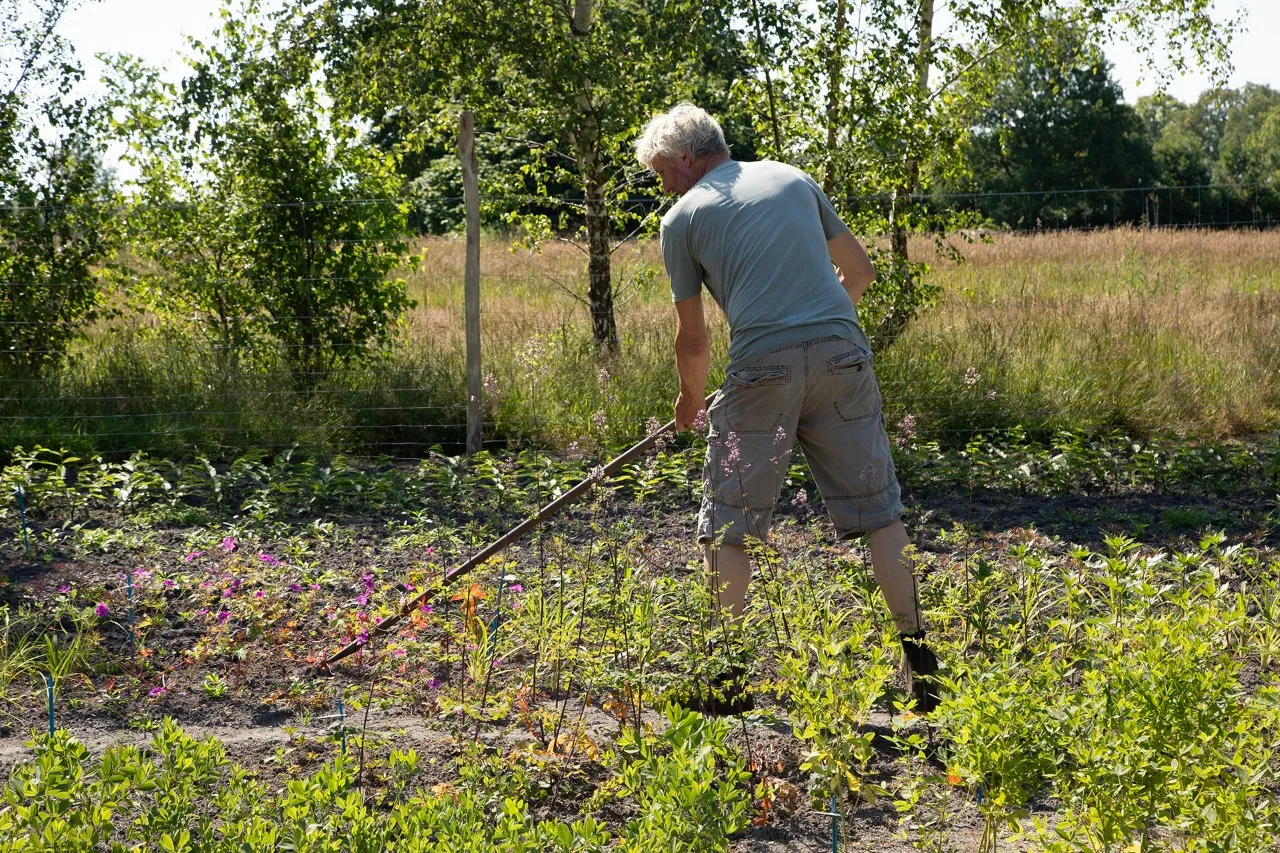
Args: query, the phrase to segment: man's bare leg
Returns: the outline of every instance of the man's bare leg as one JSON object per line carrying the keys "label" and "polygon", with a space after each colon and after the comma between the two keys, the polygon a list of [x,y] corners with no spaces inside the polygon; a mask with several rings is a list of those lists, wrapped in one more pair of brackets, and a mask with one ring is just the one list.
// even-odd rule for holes
{"label": "man's bare leg", "polygon": [[915,635],[924,628],[921,621],[912,561],[902,555],[909,540],[904,524],[900,521],[896,521],[871,533],[867,536],[871,556],[872,570],[900,633],[904,635]]}
{"label": "man's bare leg", "polygon": [[889,607],[900,634],[907,665],[908,687],[914,699],[917,713],[929,714],[936,708],[940,700],[935,678],[938,667],[936,656],[925,642],[924,633],[912,563],[903,553],[908,541],[906,530],[900,520],[868,534],[868,538],[873,572]]}
{"label": "man's bare leg", "polygon": [[707,542],[703,547],[704,560],[708,581],[717,593],[719,606],[731,610],[735,623],[740,627],[745,607],[745,598],[751,575],[750,559],[745,548],[737,545],[722,544],[717,547]]}

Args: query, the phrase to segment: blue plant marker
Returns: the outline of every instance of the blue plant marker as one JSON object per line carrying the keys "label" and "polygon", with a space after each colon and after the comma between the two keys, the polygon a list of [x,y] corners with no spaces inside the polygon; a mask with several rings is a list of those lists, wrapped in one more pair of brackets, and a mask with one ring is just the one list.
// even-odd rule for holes
{"label": "blue plant marker", "polygon": [[339,696],[337,705],[338,709],[339,724],[341,743],[341,754],[346,755],[346,735],[345,731],[343,702],[341,696]]}
{"label": "blue plant marker", "polygon": [[136,654],[134,630],[133,591],[132,576],[131,572],[127,572],[126,576],[127,584],[128,612],[129,638],[132,659],[136,662]]}
{"label": "blue plant marker", "polygon": [[981,783],[978,783],[976,791],[977,803],[980,804],[983,802],[983,788]]}
{"label": "blue plant marker", "polygon": [[506,585],[505,578],[501,578],[499,584],[499,589],[496,601],[495,614],[489,625],[489,647],[488,654],[491,664],[493,660],[496,652],[496,645],[497,633],[502,624],[502,617],[501,610],[503,594]]}
{"label": "blue plant marker", "polygon": [[52,737],[55,731],[54,689],[54,683],[50,673],[45,673],[47,688],[48,719],[49,721],[49,733]]}
{"label": "blue plant marker", "polygon": [[832,817],[832,853],[839,853],[839,816],[838,805],[836,795],[832,793],[830,801],[830,806]]}
{"label": "blue plant marker", "polygon": [[27,524],[25,517],[25,501],[24,492],[21,485],[18,485],[16,491],[20,513],[20,519],[25,553],[29,558],[30,552],[29,538]]}

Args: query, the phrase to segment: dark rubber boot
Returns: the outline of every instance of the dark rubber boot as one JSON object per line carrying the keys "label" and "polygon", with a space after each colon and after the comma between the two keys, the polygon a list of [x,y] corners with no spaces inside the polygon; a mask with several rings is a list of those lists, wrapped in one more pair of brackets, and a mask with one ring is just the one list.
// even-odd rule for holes
{"label": "dark rubber boot", "polygon": [[937,658],[925,642],[924,631],[919,631],[914,634],[900,636],[907,663],[908,688],[915,700],[915,712],[922,715],[928,715],[940,704],[940,698],[937,690],[936,677],[938,667]]}

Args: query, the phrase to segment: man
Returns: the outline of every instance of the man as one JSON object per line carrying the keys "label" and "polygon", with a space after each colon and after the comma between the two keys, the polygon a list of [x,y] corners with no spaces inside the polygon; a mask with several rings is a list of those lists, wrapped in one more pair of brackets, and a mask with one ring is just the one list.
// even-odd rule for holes
{"label": "man", "polygon": [[[676,428],[684,430],[702,422],[710,345],[701,296],[703,285],[726,314],[730,329],[729,364],[722,392],[706,414],[710,429],[698,533],[709,577],[719,593],[719,603],[741,620],[751,569],[743,537],[766,538],[794,441],[798,439],[840,538],[868,537],[873,572],[900,631],[917,711],[928,714],[936,705],[936,658],[925,644],[911,562],[902,555],[908,540],[869,347],[854,308],[876,275],[870,260],[816,183],[797,168],[770,161],[743,163],[731,160],[719,123],[699,107],[684,102],[649,122],[635,146],[638,160],[659,175],[664,191],[682,197],[662,219],[661,244],[677,314],[675,353],[681,388],[675,403]],[[706,709],[733,712],[749,706],[738,681]]]}

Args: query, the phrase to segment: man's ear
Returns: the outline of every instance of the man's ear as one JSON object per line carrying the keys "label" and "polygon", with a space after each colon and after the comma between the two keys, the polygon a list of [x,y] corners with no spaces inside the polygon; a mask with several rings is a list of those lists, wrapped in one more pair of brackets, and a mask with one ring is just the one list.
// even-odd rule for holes
{"label": "man's ear", "polygon": [[681,153],[681,164],[686,168],[690,167],[694,160],[691,151],[688,149],[684,149]]}

